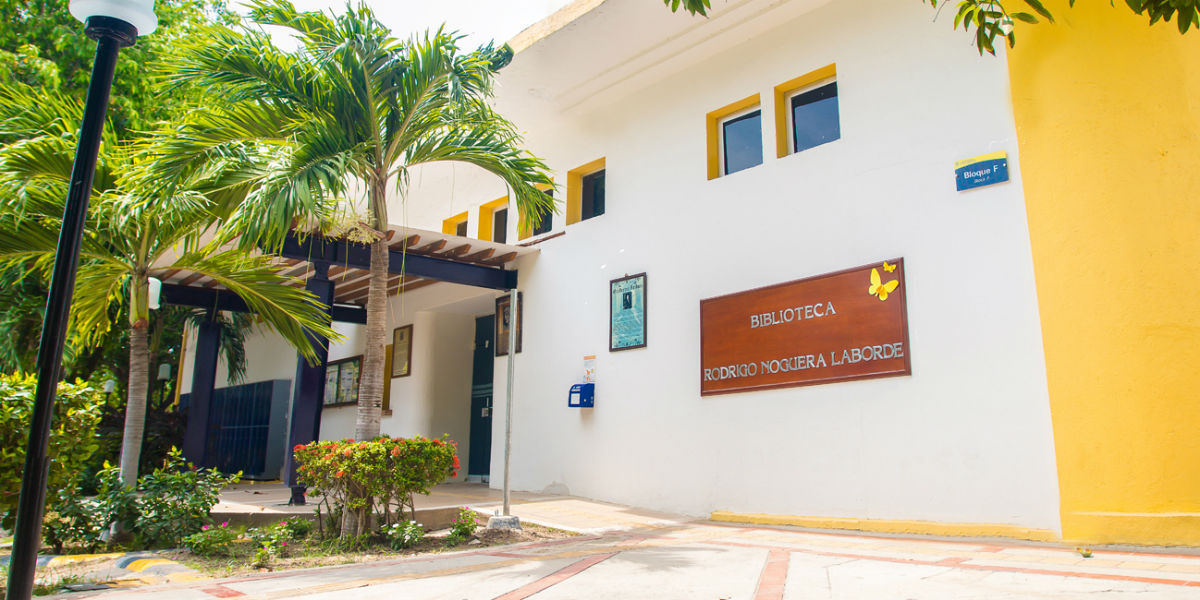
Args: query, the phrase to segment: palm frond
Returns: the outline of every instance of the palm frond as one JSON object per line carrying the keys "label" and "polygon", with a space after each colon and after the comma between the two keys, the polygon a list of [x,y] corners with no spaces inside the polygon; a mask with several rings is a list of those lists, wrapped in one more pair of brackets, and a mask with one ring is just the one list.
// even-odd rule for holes
{"label": "palm frond", "polygon": [[317,360],[316,352],[306,334],[306,330],[333,341],[345,339],[330,327],[330,321],[326,309],[309,291],[288,285],[290,280],[277,274],[269,257],[249,257],[238,251],[219,252],[201,252],[185,254],[172,264],[172,268],[186,269],[209,277],[242,298],[250,308],[300,352],[309,362]]}

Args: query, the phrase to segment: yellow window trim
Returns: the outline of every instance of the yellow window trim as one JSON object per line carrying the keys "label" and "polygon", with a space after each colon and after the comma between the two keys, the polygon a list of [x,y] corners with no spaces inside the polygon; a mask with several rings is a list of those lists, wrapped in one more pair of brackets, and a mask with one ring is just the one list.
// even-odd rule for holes
{"label": "yellow window trim", "polygon": [[508,196],[504,196],[480,206],[478,239],[485,241],[493,241],[493,232],[494,212],[507,208],[509,200]]}
{"label": "yellow window trim", "polygon": [[[524,240],[532,236],[532,231],[526,224],[525,220],[521,214],[521,218],[518,227],[518,241]],[[539,190],[544,191],[553,189],[553,185],[537,184],[534,186]],[[551,213],[547,218],[552,218],[553,213]]]}
{"label": "yellow window trim", "polygon": [[760,105],[760,94],[755,94],[708,113],[706,117],[707,157],[707,177],[710,181],[720,176],[720,155],[718,127],[722,120],[735,113]]}
{"label": "yellow window trim", "polygon": [[782,158],[791,153],[789,144],[790,138],[787,125],[787,99],[797,91],[820,81],[836,77],[836,64],[831,64],[782,83],[774,87],[775,125],[777,153],[777,158]]}
{"label": "yellow window trim", "polygon": [[456,235],[457,225],[468,220],[469,211],[464,211],[464,212],[449,218],[443,220],[442,232],[446,234]]}
{"label": "yellow window trim", "polygon": [[566,224],[571,225],[581,221],[582,178],[605,169],[606,158],[602,157],[568,171],[567,176],[567,193]]}

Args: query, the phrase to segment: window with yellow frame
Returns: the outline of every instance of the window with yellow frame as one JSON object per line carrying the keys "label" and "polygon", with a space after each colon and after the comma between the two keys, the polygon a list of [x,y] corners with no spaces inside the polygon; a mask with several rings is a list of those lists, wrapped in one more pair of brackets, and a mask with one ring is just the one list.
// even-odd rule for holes
{"label": "window with yellow frame", "polygon": [[567,193],[566,224],[570,225],[605,214],[605,158],[602,157],[567,172]]}
{"label": "window with yellow frame", "polygon": [[776,153],[779,158],[840,139],[841,134],[836,75],[836,65],[831,64],[775,86],[774,93]]}
{"label": "window with yellow frame", "polygon": [[452,235],[465,236],[468,234],[468,219],[469,213],[465,211],[457,215],[443,220],[442,231],[443,233]]}
{"label": "window with yellow frame", "polygon": [[479,215],[479,229],[478,236],[480,240],[501,243],[507,243],[508,216],[508,208],[509,200],[507,195],[480,206]]}

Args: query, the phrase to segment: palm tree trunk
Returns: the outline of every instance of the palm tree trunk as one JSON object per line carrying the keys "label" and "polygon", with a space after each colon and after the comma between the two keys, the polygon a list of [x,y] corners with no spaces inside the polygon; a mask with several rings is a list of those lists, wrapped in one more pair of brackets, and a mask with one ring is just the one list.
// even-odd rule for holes
{"label": "palm tree trunk", "polygon": [[[367,304],[366,339],[360,381],[355,436],[356,440],[368,440],[380,435],[380,425],[383,389],[385,347],[387,340],[387,287],[389,275],[389,250],[386,240],[378,239],[371,243],[370,276]],[[384,182],[377,178],[370,190],[374,216],[372,226],[381,231],[387,229]]]}
{"label": "palm tree trunk", "polygon": [[141,319],[132,326],[130,334],[130,345],[128,393],[120,462],[121,481],[128,486],[136,486],[139,460],[144,431],[144,425],[148,393],[149,375],[148,335],[149,323],[146,319]]}

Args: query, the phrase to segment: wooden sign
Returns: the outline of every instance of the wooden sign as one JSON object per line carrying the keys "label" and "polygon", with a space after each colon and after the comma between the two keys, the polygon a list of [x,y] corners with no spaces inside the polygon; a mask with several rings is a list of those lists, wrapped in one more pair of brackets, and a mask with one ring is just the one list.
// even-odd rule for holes
{"label": "wooden sign", "polygon": [[903,259],[895,259],[861,267],[703,300],[700,304],[701,328],[701,395],[708,395],[911,374]]}

